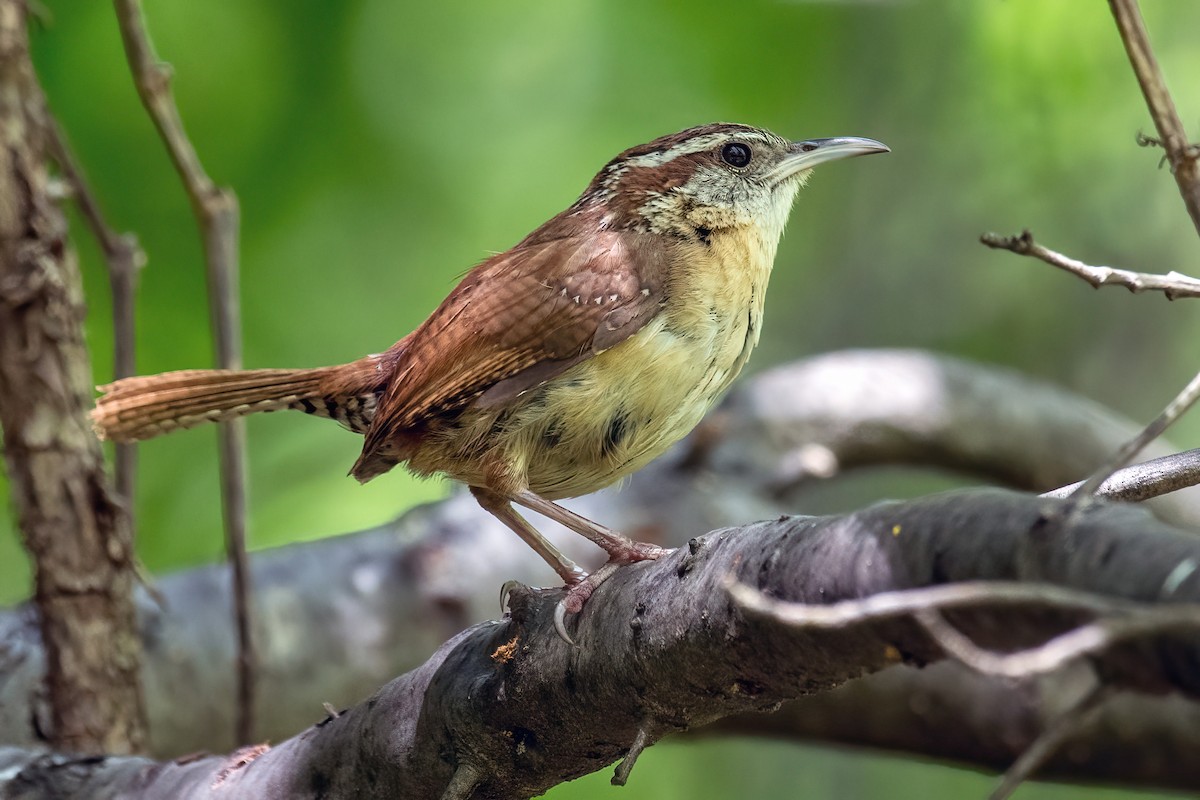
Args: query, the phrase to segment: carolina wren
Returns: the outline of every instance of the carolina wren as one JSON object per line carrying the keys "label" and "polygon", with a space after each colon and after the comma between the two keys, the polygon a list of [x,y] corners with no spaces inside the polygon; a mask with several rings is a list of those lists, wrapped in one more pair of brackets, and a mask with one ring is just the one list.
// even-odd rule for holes
{"label": "carolina wren", "polygon": [[[204,422],[287,408],[335,420],[366,439],[351,474],[363,483],[402,463],[418,475],[445,474],[468,485],[479,503],[529,544],[570,587],[555,616],[564,639],[563,616],[580,608],[597,585],[619,565],[659,557],[661,548],[632,541],[552,502],[598,490],[641,468],[690,431],[743,367],[759,337],[766,285],[793,200],[814,166],[837,159],[889,150],[870,138],[831,138],[792,142],[757,127],[720,123],[691,128],[624,151],[598,173],[577,201],[512,247],[474,267],[423,324],[384,352],[330,368],[237,371],[191,370],[120,380],[105,387],[92,416],[100,436],[119,441],[143,439]],[[595,542],[609,553],[609,563],[590,577],[548,541],[512,507],[512,503],[540,512]]]}

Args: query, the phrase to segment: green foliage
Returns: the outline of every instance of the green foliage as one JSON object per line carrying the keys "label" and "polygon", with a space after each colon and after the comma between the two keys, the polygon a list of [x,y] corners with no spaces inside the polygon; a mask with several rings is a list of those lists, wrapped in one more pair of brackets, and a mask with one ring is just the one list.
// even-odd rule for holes
{"label": "green foliage", "polygon": [[[752,368],[841,346],[920,346],[1001,363],[1062,383],[1136,416],[1153,414],[1194,369],[1197,317],[1156,297],[1096,291],[1042,266],[981,248],[978,233],[1032,227],[1046,244],[1094,262],[1158,271],[1194,266],[1195,236],[1157,152],[1138,150],[1132,139],[1151,125],[1104,4],[1079,0],[982,2],[600,2],[420,3],[277,0],[206,3],[149,1],[146,6],[157,48],[175,66],[177,98],[194,143],[213,178],[236,189],[243,209],[242,290],[247,366],[299,366],[335,363],[382,350],[421,321],[464,270],[570,203],[602,163],[623,148],[686,125],[721,119],[761,124],[797,138],[862,134],[890,144],[893,155],[825,167],[803,194],[777,262],[762,349]],[[116,228],[137,231],[148,254],[138,315],[141,372],[211,364],[200,248],[188,203],[132,88],[109,4],[48,0],[48,17],[33,37],[36,61],[49,97]],[[263,547],[370,526],[447,489],[394,473],[361,488],[343,475],[356,456],[359,440],[337,428],[295,414],[250,420],[252,546]],[[216,559],[221,551],[214,433],[204,428],[143,445],[137,504],[140,554],[154,572]],[[1147,1],[1145,12],[1166,73],[1194,128],[1200,5]],[[107,280],[95,247],[78,219],[72,221],[91,308],[88,329],[98,383],[111,375],[111,340]],[[0,603],[18,600],[30,586],[10,515],[0,521]],[[1194,441],[1200,424],[1194,416],[1174,434]],[[663,757],[681,771],[690,751],[680,748]]]}

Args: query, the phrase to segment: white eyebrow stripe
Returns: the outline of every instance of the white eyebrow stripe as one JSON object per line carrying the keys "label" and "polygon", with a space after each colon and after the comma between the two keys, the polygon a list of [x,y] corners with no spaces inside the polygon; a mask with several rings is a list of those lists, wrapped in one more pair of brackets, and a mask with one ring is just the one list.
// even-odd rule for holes
{"label": "white eyebrow stripe", "polygon": [[723,132],[688,139],[665,150],[653,152],[632,158],[625,163],[629,166],[640,167],[655,167],[669,162],[677,157],[702,151],[713,147],[718,143],[730,138],[729,133]]}
{"label": "white eyebrow stripe", "polygon": [[622,168],[637,167],[656,167],[667,163],[678,157],[707,150],[725,141],[738,140],[767,144],[769,139],[754,131],[732,131],[726,130],[688,139],[665,150],[660,150],[630,158],[622,163]]}

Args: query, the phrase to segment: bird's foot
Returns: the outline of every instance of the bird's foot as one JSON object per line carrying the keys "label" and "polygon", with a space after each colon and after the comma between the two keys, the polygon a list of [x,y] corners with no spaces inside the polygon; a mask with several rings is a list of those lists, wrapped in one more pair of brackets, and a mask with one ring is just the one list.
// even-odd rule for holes
{"label": "bird's foot", "polygon": [[623,538],[622,547],[611,549],[605,548],[610,555],[609,561],[595,571],[578,582],[569,585],[565,595],[555,608],[554,617],[555,630],[564,641],[573,646],[578,646],[566,631],[566,614],[577,614],[600,585],[610,577],[622,566],[648,560],[656,560],[668,551],[656,545],[628,540]]}

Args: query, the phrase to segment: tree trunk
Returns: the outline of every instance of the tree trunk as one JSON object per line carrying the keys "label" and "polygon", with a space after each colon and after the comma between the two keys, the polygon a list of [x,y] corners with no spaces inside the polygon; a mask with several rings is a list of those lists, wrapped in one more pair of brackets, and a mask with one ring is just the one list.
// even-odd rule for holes
{"label": "tree trunk", "polygon": [[47,657],[46,681],[50,710],[46,735],[57,748],[70,751],[122,753],[140,750],[145,738],[138,672],[141,647],[135,633],[132,594],[132,543],[126,514],[110,493],[99,445],[87,421],[92,373],[82,334],[84,307],[75,257],[68,245],[65,217],[53,201],[45,161],[47,112],[29,57],[24,2],[0,0],[0,235],[0,427],[20,530],[35,563],[36,600]]}

